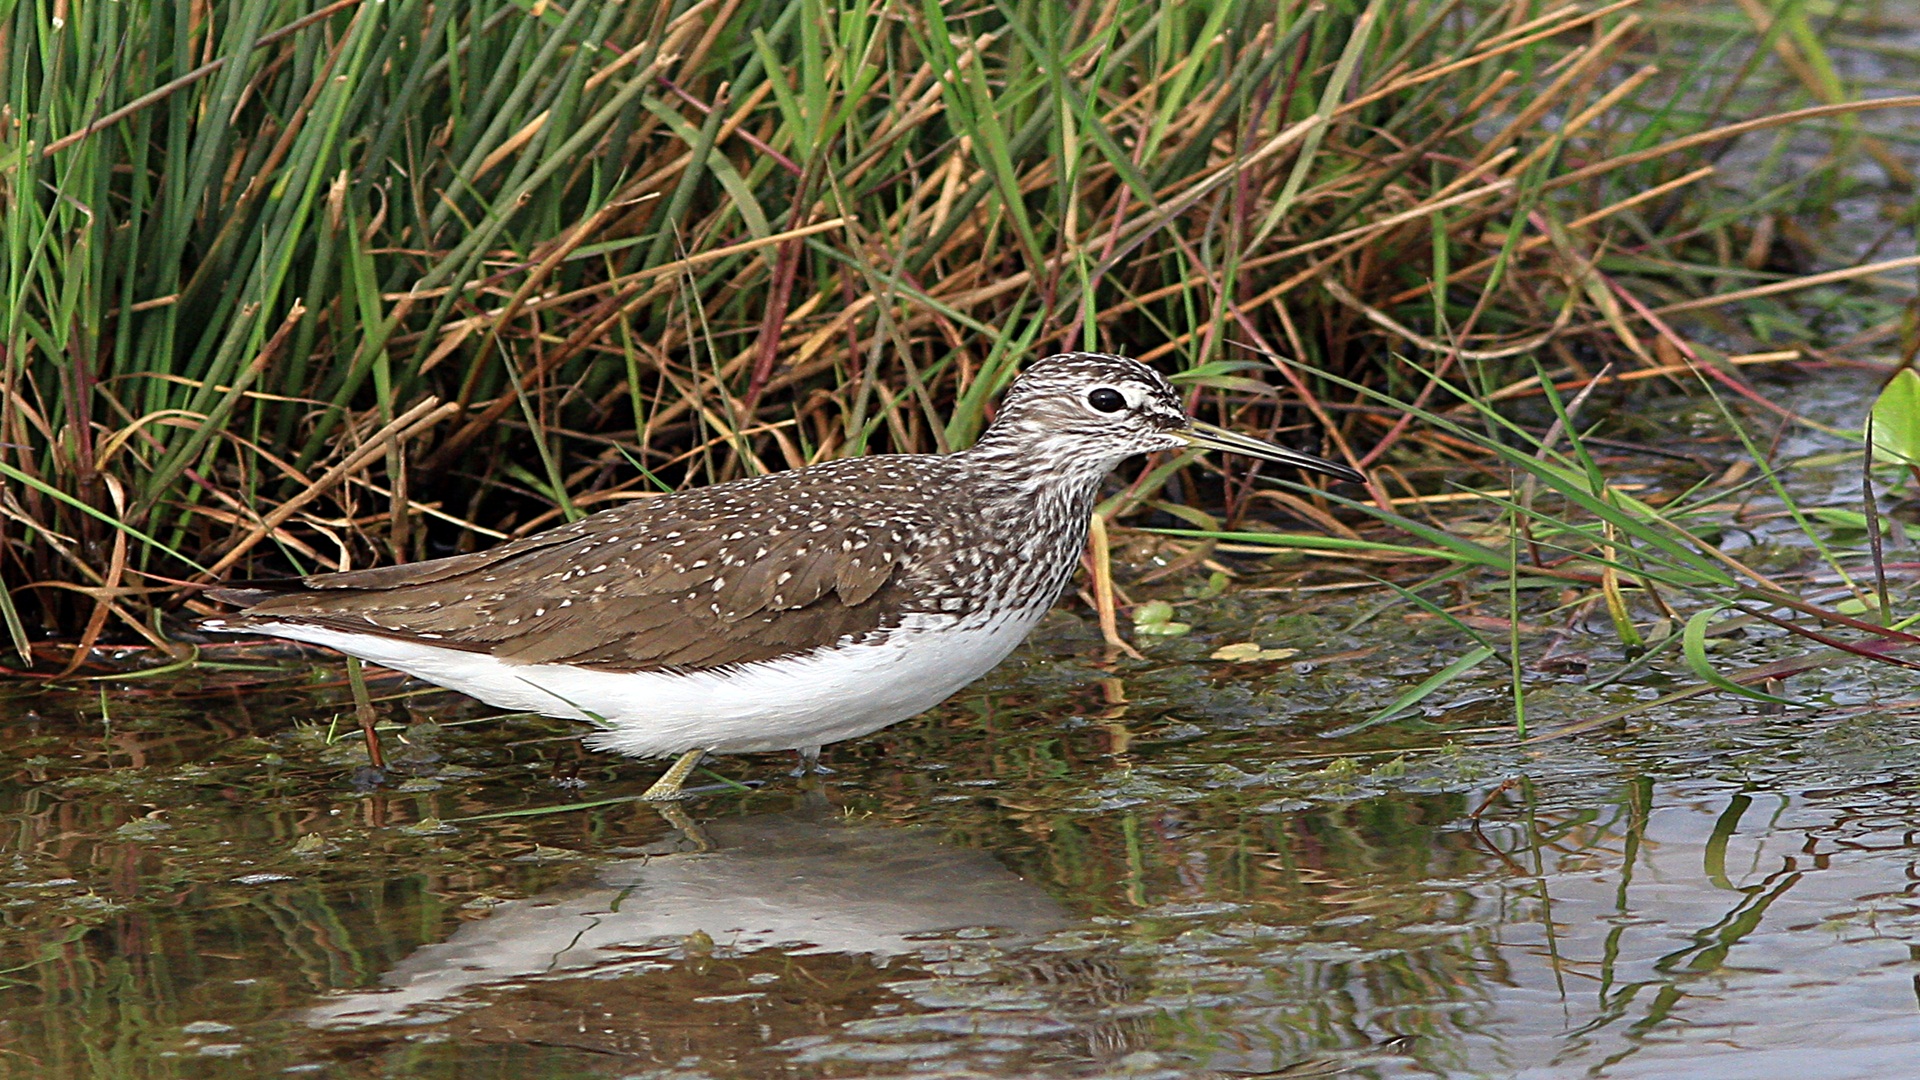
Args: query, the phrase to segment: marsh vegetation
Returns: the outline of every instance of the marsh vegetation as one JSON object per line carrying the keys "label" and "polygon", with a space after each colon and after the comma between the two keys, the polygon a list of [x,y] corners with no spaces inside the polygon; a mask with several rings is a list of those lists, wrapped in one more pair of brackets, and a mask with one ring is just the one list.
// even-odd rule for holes
{"label": "marsh vegetation", "polygon": [[[0,1064],[58,1076],[258,1075],[268,1066],[332,1075],[891,1075],[928,1056],[959,1074],[1193,1076],[1197,1070],[1360,1069],[1371,1075],[1654,1075],[1731,1046],[1758,1072],[1876,1076],[1913,1036],[1911,932],[1912,523],[1920,431],[1914,204],[1920,22],[1897,2],[1326,0],[862,5],[736,0],[587,4],[458,0],[25,3],[0,3],[0,643],[5,650]],[[1131,354],[1170,374],[1201,417],[1364,467],[1371,485],[1332,493],[1225,461],[1167,456],[1129,466],[1105,497],[1085,589],[1006,670],[932,715],[838,750],[824,812],[768,760],[727,761],[686,823],[635,806],[650,766],[582,755],[567,724],[486,714],[399,682],[374,680],[390,768],[369,786],[338,668],[261,646],[204,647],[189,630],[206,584],[471,551],[626,500],[846,455],[966,446],[1022,362],[1073,348]],[[432,970],[432,942],[484,943],[482,912],[627,888],[691,903],[675,864],[710,831],[724,873],[858,878],[861,860],[931,874],[988,850],[1032,888],[1005,901],[1021,920],[871,901],[885,941],[786,950],[644,924],[618,978],[540,981],[514,969],[440,1021],[349,1030],[311,1022],[315,996]],[[821,849],[819,866],[767,871],[766,846]],[[583,1016],[649,1017],[591,1035]]]}

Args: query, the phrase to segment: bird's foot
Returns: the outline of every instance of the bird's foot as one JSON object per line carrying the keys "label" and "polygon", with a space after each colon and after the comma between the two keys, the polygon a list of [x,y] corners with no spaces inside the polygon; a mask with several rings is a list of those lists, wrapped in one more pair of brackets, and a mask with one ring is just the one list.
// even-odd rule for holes
{"label": "bird's foot", "polygon": [[805,777],[811,775],[832,775],[837,771],[820,763],[819,758],[821,747],[815,746],[796,749],[798,763],[789,775],[795,777]]}

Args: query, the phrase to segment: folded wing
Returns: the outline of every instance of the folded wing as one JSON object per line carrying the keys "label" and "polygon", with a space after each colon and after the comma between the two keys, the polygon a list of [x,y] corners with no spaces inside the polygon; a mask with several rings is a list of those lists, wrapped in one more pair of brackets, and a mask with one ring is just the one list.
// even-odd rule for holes
{"label": "folded wing", "polygon": [[[903,581],[913,522],[861,507],[860,499],[808,506],[804,514],[773,515],[738,503],[707,490],[631,503],[488,551],[414,564],[308,577],[301,589],[254,602],[228,626],[298,623],[426,642],[531,663],[563,663],[610,671],[710,669],[808,651],[883,629],[908,598]],[[258,593],[233,596],[251,602]]]}

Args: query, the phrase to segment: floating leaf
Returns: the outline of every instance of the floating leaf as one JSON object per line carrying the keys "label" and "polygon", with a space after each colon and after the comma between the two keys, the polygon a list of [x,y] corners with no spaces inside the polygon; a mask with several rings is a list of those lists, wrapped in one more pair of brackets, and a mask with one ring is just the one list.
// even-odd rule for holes
{"label": "floating leaf", "polygon": [[1876,457],[1884,461],[1909,465],[1920,465],[1920,374],[1909,368],[1901,370],[1884,388],[1872,408],[1872,439]]}
{"label": "floating leaf", "polygon": [[1222,646],[1209,655],[1211,659],[1232,662],[1273,661],[1288,659],[1298,654],[1299,650],[1295,648],[1264,648],[1256,642],[1249,641]]}
{"label": "floating leaf", "polygon": [[1701,679],[1719,689],[1766,703],[1787,706],[1798,706],[1798,702],[1761,691],[1734,681],[1718,671],[1706,657],[1706,631],[1712,619],[1722,608],[1715,607],[1697,612],[1688,621],[1683,631],[1683,651],[1688,664]]}
{"label": "floating leaf", "polygon": [[1169,602],[1155,600],[1138,605],[1133,611],[1133,620],[1136,625],[1151,623],[1165,623],[1173,617],[1173,607]]}
{"label": "floating leaf", "polygon": [[1135,607],[1133,615],[1135,634],[1158,636],[1179,636],[1191,632],[1191,624],[1172,621],[1174,610],[1171,604],[1165,601],[1150,601]]}
{"label": "floating leaf", "polygon": [[124,823],[113,832],[116,837],[129,840],[151,840],[159,834],[174,828],[170,824],[152,817],[142,817]]}
{"label": "floating leaf", "polygon": [[404,834],[414,836],[430,836],[452,834],[460,831],[456,826],[446,823],[435,817],[428,817],[416,823],[399,827],[398,831]]}
{"label": "floating leaf", "polygon": [[301,835],[291,847],[291,853],[297,856],[311,858],[324,857],[339,851],[338,846],[331,843],[322,833],[307,833]]}
{"label": "floating leaf", "polygon": [[1214,571],[1205,583],[1190,586],[1184,591],[1190,599],[1212,599],[1224,595],[1231,582],[1230,576],[1222,572]]}

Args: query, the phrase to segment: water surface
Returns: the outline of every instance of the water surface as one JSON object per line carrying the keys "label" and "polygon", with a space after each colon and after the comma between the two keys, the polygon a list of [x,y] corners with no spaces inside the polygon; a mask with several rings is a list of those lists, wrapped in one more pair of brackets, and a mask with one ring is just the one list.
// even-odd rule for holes
{"label": "water surface", "polygon": [[[1109,659],[1092,627],[1061,613],[1002,670],[931,714],[829,752],[833,776],[801,783],[781,755],[717,759],[699,796],[666,814],[631,801],[659,767],[583,751],[570,724],[498,717],[455,696],[385,682],[391,777],[371,786],[336,665],[302,660],[12,693],[2,702],[0,1074],[60,1077],[710,1077],[1707,1076],[1882,1077],[1918,1074],[1920,726],[1896,676],[1874,671],[1827,672],[1794,689],[1819,708],[1784,712],[1710,698],[1666,706],[1592,735],[1531,745],[1516,740],[1500,675],[1450,689],[1417,716],[1331,739],[1464,650],[1451,630],[1378,596],[1261,591],[1258,578],[1222,599],[1182,605],[1193,634],[1144,642],[1147,660]],[[1535,729],[1663,692],[1681,680],[1663,665],[1594,694],[1587,665],[1612,666],[1609,635],[1561,630],[1554,650],[1573,661],[1528,676]],[[1756,662],[1795,650],[1775,635],[1728,643],[1729,662]],[[1246,641],[1301,650],[1284,660],[1217,661],[1215,648]]]}

